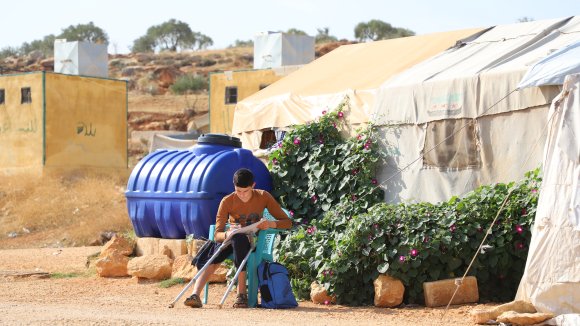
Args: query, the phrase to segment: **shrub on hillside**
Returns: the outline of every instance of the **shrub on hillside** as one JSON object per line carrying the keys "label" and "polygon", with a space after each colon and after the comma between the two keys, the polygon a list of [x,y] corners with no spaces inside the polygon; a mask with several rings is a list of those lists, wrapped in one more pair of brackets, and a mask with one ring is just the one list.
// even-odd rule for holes
{"label": "shrub on hillside", "polygon": [[193,92],[197,92],[208,89],[208,83],[207,78],[197,75],[193,75],[189,74],[185,75],[179,77],[171,87],[170,85],[170,90],[175,94],[179,95],[188,93]]}

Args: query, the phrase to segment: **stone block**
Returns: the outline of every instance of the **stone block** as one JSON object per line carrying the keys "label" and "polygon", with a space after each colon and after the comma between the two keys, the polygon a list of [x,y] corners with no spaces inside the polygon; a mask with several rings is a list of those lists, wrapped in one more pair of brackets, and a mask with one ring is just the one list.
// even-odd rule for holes
{"label": "stone block", "polygon": [[[456,279],[458,283],[462,279],[459,278],[455,279],[450,279],[423,283],[424,296],[425,300],[425,305],[428,307],[433,307],[446,306],[451,299],[456,288]],[[476,277],[468,276],[463,280],[463,284],[461,284],[451,304],[475,303],[479,301],[479,296]]]}
{"label": "stone block", "polygon": [[395,307],[401,304],[403,300],[404,294],[405,289],[403,283],[398,279],[392,277],[388,275],[379,275],[377,279],[375,279],[374,284],[375,295],[374,298],[374,305],[378,307]]}
{"label": "stone block", "polygon": [[136,245],[136,255],[138,256],[153,255],[158,254],[159,250],[159,238],[145,237],[143,238],[137,238]]}
{"label": "stone block", "polygon": [[[185,240],[183,239],[159,239],[159,248],[160,250],[164,248],[166,246],[172,254],[173,256],[170,258],[174,258],[182,255],[186,255],[187,253],[187,245]],[[161,254],[163,253],[161,252],[157,252]]]}

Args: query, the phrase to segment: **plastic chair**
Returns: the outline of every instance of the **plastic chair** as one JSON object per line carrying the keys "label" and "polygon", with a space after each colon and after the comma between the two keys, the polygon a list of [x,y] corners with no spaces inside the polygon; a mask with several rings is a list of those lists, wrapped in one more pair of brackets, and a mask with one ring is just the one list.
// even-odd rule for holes
{"label": "plastic chair", "polygon": [[[258,234],[255,249],[255,251],[249,256],[246,267],[247,290],[248,296],[248,307],[257,307],[258,284],[257,267],[263,261],[273,262],[273,249],[276,237],[282,230],[280,229],[270,229],[266,230],[261,230]],[[207,305],[208,296],[209,282],[205,284],[204,291],[203,303]],[[265,208],[263,213],[263,217],[269,220],[277,221]],[[209,233],[209,239],[214,240],[215,224],[210,226]],[[283,209],[287,216],[290,216],[287,210]],[[229,255],[228,259],[233,259],[233,255]]]}

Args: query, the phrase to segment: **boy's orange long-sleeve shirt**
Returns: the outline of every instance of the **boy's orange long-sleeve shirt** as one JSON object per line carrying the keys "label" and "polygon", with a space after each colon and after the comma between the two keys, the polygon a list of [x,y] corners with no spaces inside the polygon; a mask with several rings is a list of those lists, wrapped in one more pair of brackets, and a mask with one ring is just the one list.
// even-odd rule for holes
{"label": "boy's orange long-sleeve shirt", "polygon": [[225,239],[225,227],[227,223],[238,223],[243,227],[259,221],[262,217],[264,209],[267,208],[271,215],[277,219],[276,224],[276,228],[287,229],[292,226],[292,222],[272,195],[266,191],[262,190],[253,189],[251,199],[245,203],[234,193],[230,194],[223,198],[220,204],[216,218],[216,225],[214,239],[218,242],[223,242]]}

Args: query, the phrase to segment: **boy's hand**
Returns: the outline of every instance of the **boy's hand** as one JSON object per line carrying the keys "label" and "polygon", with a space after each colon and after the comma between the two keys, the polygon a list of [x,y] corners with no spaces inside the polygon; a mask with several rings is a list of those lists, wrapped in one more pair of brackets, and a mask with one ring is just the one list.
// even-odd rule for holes
{"label": "boy's hand", "polygon": [[276,223],[273,221],[262,219],[257,226],[257,228],[261,230],[265,230],[270,228],[274,228],[276,227]]}

